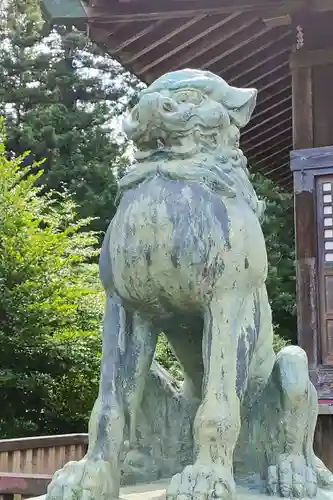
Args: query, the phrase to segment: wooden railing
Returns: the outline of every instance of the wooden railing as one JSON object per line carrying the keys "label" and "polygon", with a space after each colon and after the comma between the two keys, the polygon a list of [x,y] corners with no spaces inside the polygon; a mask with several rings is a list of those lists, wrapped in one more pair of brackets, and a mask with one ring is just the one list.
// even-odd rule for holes
{"label": "wooden railing", "polygon": [[33,497],[45,494],[47,486],[51,479],[53,474],[67,462],[73,460],[78,460],[84,456],[86,452],[88,441],[88,434],[72,434],[66,435],[37,437],[0,440],[0,500],[19,500],[23,498]]}

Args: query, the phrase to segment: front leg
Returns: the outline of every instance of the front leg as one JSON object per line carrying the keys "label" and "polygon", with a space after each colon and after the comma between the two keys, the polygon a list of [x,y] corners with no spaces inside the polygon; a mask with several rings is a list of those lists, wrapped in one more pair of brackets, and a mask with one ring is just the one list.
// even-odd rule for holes
{"label": "front leg", "polygon": [[193,466],[186,467],[182,473],[175,476],[172,480],[167,492],[167,500],[190,500],[194,499],[209,500],[214,498],[229,499],[235,497],[235,485],[233,477],[232,466],[233,453],[240,429],[240,403],[236,391],[236,380],[237,348],[242,320],[242,303],[239,297],[230,292],[224,299],[213,298],[205,311],[204,320],[203,354],[204,362],[204,370],[203,399],[196,416],[194,424],[194,433],[196,460]]}
{"label": "front leg", "polygon": [[137,313],[129,314],[118,299],[107,296],[103,333],[103,341],[99,395],[92,412],[89,424],[89,444],[87,454],[83,459],[77,462],[70,462],[61,470],[56,473],[48,488],[47,500],[115,500],[119,499],[120,477],[119,457],[121,448],[123,444],[123,435],[126,415],[129,420],[130,438],[131,444],[135,445],[136,414],[140,406],[146,379],[153,357],[156,341],[156,336],[152,331],[149,323]]}

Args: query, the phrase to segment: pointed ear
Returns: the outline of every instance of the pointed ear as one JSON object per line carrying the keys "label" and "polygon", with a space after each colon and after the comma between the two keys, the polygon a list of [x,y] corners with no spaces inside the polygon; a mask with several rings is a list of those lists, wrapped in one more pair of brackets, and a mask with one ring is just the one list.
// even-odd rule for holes
{"label": "pointed ear", "polygon": [[257,90],[252,88],[248,89],[241,89],[229,86],[228,90],[225,96],[224,95],[223,103],[227,109],[230,117],[231,122],[235,124],[238,128],[244,127],[248,123],[250,119],[256,104]]}

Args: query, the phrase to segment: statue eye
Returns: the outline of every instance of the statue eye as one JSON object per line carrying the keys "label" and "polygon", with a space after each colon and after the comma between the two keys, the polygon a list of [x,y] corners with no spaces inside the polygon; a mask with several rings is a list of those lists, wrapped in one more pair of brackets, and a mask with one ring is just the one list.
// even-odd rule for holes
{"label": "statue eye", "polygon": [[204,100],[204,96],[199,92],[194,90],[189,90],[187,91],[183,91],[176,94],[175,99],[178,103],[186,103],[184,102],[191,103],[197,105],[202,104],[200,103]]}
{"label": "statue eye", "polygon": [[188,93],[184,92],[183,92],[181,93],[180,93],[176,95],[176,99],[177,103],[181,103],[185,102],[189,100],[188,97]]}

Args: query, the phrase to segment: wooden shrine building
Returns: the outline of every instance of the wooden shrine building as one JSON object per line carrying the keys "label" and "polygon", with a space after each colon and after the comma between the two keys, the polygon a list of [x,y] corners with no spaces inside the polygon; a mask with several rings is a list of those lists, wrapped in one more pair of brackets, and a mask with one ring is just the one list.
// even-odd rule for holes
{"label": "wooden shrine building", "polygon": [[165,72],[186,67],[208,69],[220,75],[232,85],[242,87],[256,87],[259,91],[256,110],[250,123],[242,132],[241,145],[250,163],[286,190],[295,190],[296,245],[298,296],[298,342],[307,351],[311,378],[318,391],[321,415],[317,432],[317,444],[325,461],[333,468],[333,445],[325,448],[324,444],[333,440],[333,386],[333,98],[333,0],[81,0],[43,0],[42,5],[47,17],[57,22],[70,23],[88,32],[89,36],[128,69],[148,84]]}

